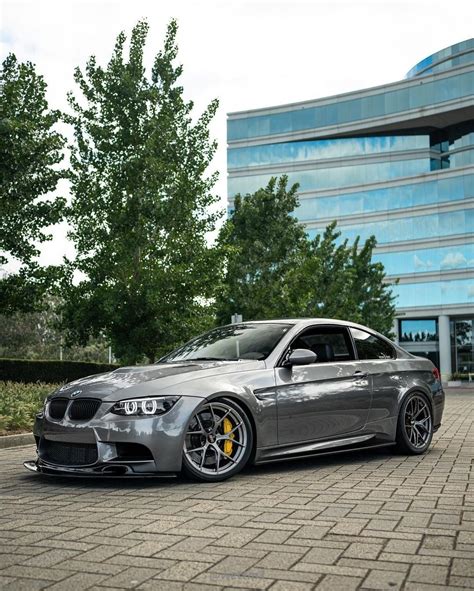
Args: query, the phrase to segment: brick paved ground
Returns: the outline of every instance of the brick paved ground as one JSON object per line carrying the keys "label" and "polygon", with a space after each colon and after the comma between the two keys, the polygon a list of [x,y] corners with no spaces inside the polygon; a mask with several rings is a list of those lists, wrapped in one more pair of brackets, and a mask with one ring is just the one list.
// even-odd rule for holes
{"label": "brick paved ground", "polygon": [[7,589],[138,589],[269,589],[273,591],[367,589],[441,590],[474,587],[474,506],[473,483],[474,429],[474,393],[449,394],[443,428],[436,434],[431,452],[423,457],[392,456],[388,451],[373,451],[253,468],[229,482],[212,485],[191,484],[177,480],[134,482],[41,479],[24,471],[20,463],[34,455],[31,447],[0,451],[1,530],[0,587]]}

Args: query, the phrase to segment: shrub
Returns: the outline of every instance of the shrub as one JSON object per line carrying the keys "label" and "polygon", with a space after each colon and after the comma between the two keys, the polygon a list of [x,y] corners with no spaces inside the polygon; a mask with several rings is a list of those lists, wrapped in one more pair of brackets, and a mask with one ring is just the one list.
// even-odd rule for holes
{"label": "shrub", "polygon": [[115,365],[70,361],[44,360],[30,360],[0,359],[0,381],[8,381],[24,383],[34,383],[38,382],[47,383],[60,383],[67,382],[90,375],[111,371],[120,366]]}
{"label": "shrub", "polygon": [[20,383],[0,381],[0,434],[6,434],[17,431],[31,430],[33,425],[35,414],[41,409],[45,397],[57,388],[59,384],[36,383],[38,384],[22,384]]}

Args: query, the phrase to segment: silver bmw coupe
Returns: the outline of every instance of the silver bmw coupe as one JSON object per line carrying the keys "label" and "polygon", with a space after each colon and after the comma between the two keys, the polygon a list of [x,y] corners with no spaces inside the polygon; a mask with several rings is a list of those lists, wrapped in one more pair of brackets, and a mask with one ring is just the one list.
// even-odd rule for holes
{"label": "silver bmw coupe", "polygon": [[142,476],[175,474],[183,470],[191,477],[204,481],[219,481],[235,475],[249,462],[258,463],[366,448],[394,445],[404,454],[422,454],[429,448],[434,431],[440,427],[444,405],[444,395],[438,370],[428,359],[413,356],[371,329],[349,322],[325,319],[301,319],[250,322],[220,327],[197,337],[152,365],[124,368],[78,380],[63,386],[46,399],[43,410],[37,416],[34,429],[37,446],[37,460],[25,462],[25,468],[43,474],[114,476]]}

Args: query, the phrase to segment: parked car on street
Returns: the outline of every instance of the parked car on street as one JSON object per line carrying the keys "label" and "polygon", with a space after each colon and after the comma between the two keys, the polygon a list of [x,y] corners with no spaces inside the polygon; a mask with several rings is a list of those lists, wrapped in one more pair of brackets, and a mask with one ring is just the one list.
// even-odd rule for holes
{"label": "parked car on street", "polygon": [[152,365],[123,368],[71,382],[49,395],[34,427],[38,458],[24,464],[29,470],[46,474],[110,476],[144,476],[174,474],[183,470],[192,477],[204,481],[219,481],[235,475],[250,462],[258,463],[359,449],[393,445],[404,454],[422,454],[429,448],[434,431],[440,426],[444,407],[444,395],[438,370],[428,359],[414,356],[371,329],[351,322],[318,318],[248,322],[219,327],[193,339]]}

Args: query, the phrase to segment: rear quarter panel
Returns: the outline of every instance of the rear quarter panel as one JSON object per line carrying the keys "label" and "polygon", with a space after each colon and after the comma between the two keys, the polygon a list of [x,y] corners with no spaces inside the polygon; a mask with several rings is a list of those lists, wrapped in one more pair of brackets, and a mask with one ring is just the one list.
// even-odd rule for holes
{"label": "rear quarter panel", "polygon": [[400,407],[406,397],[413,392],[420,392],[425,394],[432,405],[434,426],[440,425],[444,404],[444,394],[441,383],[434,378],[432,361],[422,358],[410,357],[381,362],[379,371],[373,371],[373,402],[369,417],[369,422],[387,421],[391,420],[391,429],[395,430]]}

